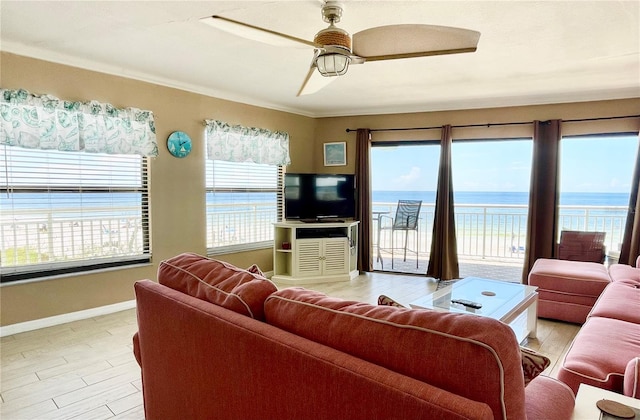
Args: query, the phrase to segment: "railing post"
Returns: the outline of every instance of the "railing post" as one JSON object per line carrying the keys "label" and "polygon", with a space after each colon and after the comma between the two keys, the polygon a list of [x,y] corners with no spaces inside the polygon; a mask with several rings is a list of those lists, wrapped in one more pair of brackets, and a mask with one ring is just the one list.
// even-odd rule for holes
{"label": "railing post", "polygon": [[51,211],[49,211],[47,217],[47,226],[48,248],[49,258],[50,260],[54,260],[57,258],[54,255],[53,232],[54,234],[53,225],[53,216]]}
{"label": "railing post", "polygon": [[482,259],[486,259],[486,240],[487,234],[486,236],[487,224],[487,206],[483,207],[483,234],[482,255]]}
{"label": "railing post", "polygon": [[589,215],[590,213],[588,208],[586,208],[585,211],[585,217],[584,226],[583,230],[585,231],[589,231]]}

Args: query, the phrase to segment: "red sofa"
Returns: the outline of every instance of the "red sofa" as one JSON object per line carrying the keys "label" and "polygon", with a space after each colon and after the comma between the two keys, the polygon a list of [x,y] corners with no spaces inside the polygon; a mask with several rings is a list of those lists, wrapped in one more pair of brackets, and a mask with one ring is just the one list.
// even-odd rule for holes
{"label": "red sofa", "polygon": [[519,347],[512,330],[500,321],[471,315],[373,305],[333,298],[317,292],[296,288],[277,291],[271,282],[257,275],[228,265],[191,254],[183,254],[160,264],[157,283],[145,279],[135,284],[139,330],[134,339],[134,352],[141,367],[146,419],[320,419],[567,419],[571,416],[574,400],[569,387],[549,377],[537,376],[525,389]]}
{"label": "red sofa", "polygon": [[[640,361],[640,268],[616,263],[607,269],[610,280],[587,315],[586,320],[571,345],[563,361],[557,377],[577,392],[580,382],[598,387],[607,389],[640,399],[640,384],[638,368]],[[576,266],[589,263],[576,262]],[[580,266],[575,271],[579,272]]]}

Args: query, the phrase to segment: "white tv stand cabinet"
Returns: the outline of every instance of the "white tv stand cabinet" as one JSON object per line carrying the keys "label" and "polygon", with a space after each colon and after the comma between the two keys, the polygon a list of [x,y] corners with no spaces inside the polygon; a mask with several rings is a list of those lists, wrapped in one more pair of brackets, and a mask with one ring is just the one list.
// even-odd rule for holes
{"label": "white tv stand cabinet", "polygon": [[274,273],[271,280],[283,283],[292,284],[303,284],[327,282],[348,281],[358,276],[359,272],[357,268],[358,221],[337,222],[308,223],[293,221],[274,223]]}

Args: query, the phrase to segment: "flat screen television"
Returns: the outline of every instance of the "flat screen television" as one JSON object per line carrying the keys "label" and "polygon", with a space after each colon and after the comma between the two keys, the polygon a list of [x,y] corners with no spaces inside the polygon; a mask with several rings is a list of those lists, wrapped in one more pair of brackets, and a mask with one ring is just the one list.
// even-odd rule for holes
{"label": "flat screen television", "polygon": [[285,219],[306,221],[310,222],[349,219],[355,218],[355,174],[319,174],[285,173]]}

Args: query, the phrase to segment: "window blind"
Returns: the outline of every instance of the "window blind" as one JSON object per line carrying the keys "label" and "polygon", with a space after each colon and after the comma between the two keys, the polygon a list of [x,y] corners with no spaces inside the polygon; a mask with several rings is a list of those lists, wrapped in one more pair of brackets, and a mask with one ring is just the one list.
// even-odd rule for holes
{"label": "window blind", "polygon": [[207,194],[206,200],[207,236],[208,254],[255,249],[273,245],[273,223],[282,219],[283,211],[283,167],[278,165],[258,164],[250,162],[231,162],[216,160],[207,160],[206,180]]}
{"label": "window blind", "polygon": [[147,158],[136,155],[118,155],[31,149],[0,145],[0,270],[3,282],[146,261],[150,260],[149,229],[149,199],[147,185]]}

